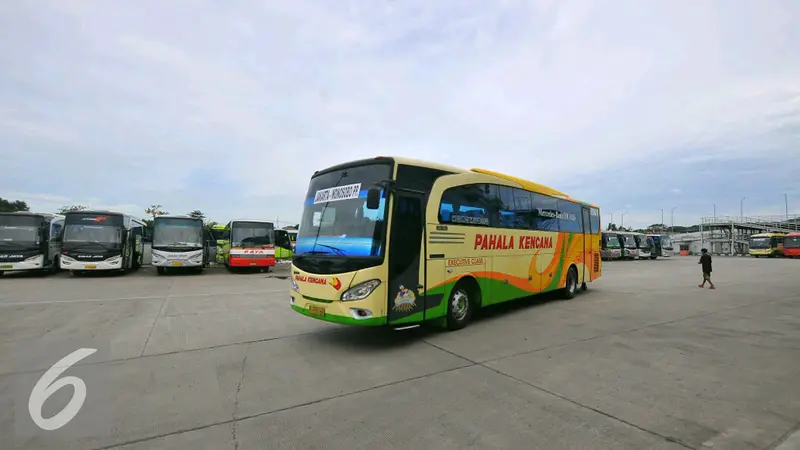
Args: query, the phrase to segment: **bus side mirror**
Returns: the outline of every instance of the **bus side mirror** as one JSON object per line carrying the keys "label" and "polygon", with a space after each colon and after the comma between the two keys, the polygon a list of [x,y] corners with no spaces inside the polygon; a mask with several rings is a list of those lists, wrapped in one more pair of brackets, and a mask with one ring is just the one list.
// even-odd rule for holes
{"label": "bus side mirror", "polygon": [[381,189],[377,188],[370,188],[367,193],[366,208],[370,210],[376,210],[379,208],[380,204],[381,193]]}

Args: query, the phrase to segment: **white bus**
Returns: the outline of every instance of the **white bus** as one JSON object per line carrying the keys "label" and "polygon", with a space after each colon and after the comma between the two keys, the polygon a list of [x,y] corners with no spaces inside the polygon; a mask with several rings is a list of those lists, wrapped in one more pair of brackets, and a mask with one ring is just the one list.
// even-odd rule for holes
{"label": "white bus", "polygon": [[61,251],[61,233],[64,223],[64,216],[50,213],[16,212],[0,213],[0,276],[5,272],[30,271],[44,271],[57,272],[59,255]]}
{"label": "white bus", "polygon": [[66,213],[60,262],[60,268],[68,270],[74,275],[79,275],[88,271],[109,270],[123,271],[139,269],[142,264],[144,251],[142,238],[145,226],[141,220],[120,212],[99,211],[78,211]]}
{"label": "white bus", "polygon": [[[184,215],[168,215],[155,218],[153,227],[152,254],[152,265],[156,267],[157,272],[160,276],[165,273],[167,268],[191,268],[200,273],[208,265],[211,259],[211,249],[209,243],[211,237],[205,228],[202,219]],[[216,250],[216,243],[213,248]]]}

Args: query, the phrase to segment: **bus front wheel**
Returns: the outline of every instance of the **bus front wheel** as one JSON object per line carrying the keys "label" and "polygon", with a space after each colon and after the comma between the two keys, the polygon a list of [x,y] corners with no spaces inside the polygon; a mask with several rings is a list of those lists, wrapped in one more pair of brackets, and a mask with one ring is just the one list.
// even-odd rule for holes
{"label": "bus front wheel", "polygon": [[577,271],[573,265],[569,269],[567,274],[565,286],[563,290],[563,294],[566,299],[571,299],[575,297],[578,287],[578,276]]}
{"label": "bus front wheel", "polygon": [[464,328],[470,321],[474,307],[477,303],[478,290],[476,283],[464,280],[458,282],[452,291],[448,300],[446,322],[447,330],[456,330]]}

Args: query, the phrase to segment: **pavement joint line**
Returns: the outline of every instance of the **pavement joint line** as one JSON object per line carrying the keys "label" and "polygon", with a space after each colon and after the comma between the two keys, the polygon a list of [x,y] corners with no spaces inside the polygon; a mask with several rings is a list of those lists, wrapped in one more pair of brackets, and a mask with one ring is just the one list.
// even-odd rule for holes
{"label": "pavement joint line", "polygon": [[248,357],[248,353],[251,347],[249,343],[245,350],[241,366],[241,375],[236,390],[234,408],[232,414],[233,423],[231,427],[232,439],[234,443],[234,450],[238,450],[239,446],[239,442],[237,438],[237,424],[236,417],[238,413],[241,387],[244,380],[246,365]]}
{"label": "pavement joint line", "polygon": [[798,297],[796,295],[789,296],[760,301],[716,310],[711,312],[707,312],[684,317],[662,322],[643,325],[635,328],[612,332],[564,343],[547,346],[535,349],[489,359],[479,362],[481,364],[498,361],[504,359],[518,356],[531,354],[562,347],[612,336],[616,336],[643,330],[648,328],[671,324],[693,319],[717,314],[734,310],[773,302],[777,302]]}
{"label": "pavement joint line", "polygon": [[[319,331],[310,331],[310,332],[245,341],[240,342],[223,344],[206,347],[179,350],[136,356],[90,362],[79,362],[69,367],[77,367],[116,363],[146,358],[174,355],[212,350],[229,347],[267,342],[300,337],[317,333]],[[0,378],[9,376],[13,376],[43,372],[48,368],[42,368],[40,369],[33,369],[20,371],[16,372],[0,373]],[[337,329],[326,330],[329,332],[342,332],[348,330],[345,328]]]}
{"label": "pavement joint line", "polygon": [[272,410],[249,414],[239,418],[213,422],[208,424],[190,428],[178,430],[160,434],[94,448],[93,450],[106,450],[115,449],[122,446],[140,443],[169,436],[206,429],[211,427],[233,423],[252,419],[305,407],[333,400],[344,398],[382,388],[392,386],[423,379],[458,370],[476,366],[476,364],[467,364],[438,371],[391,382],[381,384],[358,390],[306,402],[295,405],[280,408]]}
{"label": "pavement joint line", "polygon": [[787,450],[794,450],[799,447],[794,447],[795,443],[789,441],[791,440],[800,443],[800,438],[795,437],[800,431],[800,422],[797,422],[792,428],[782,435],[771,444],[765,448],[768,450],[783,450],[785,443],[789,442],[789,444],[785,446]]}
{"label": "pavement joint line", "polygon": [[[0,301],[0,307],[13,306],[29,306],[66,303],[103,302],[108,302],[132,300],[159,300],[166,297],[161,295],[159,296],[125,297],[111,298],[80,299],[68,300],[54,300],[30,302],[4,302]],[[276,289],[272,290],[266,290],[245,292],[223,293],[199,293],[179,295],[168,295],[167,298],[182,298],[205,297],[221,296],[244,295],[253,295],[271,293],[287,292],[287,289]]]}
{"label": "pavement joint line", "polygon": [[145,353],[150,340],[159,318],[161,315],[169,298],[171,293],[174,286],[174,280],[171,280],[169,289],[160,306],[160,308],[154,320],[149,332],[145,343],[144,343],[140,357],[143,357]]}
{"label": "pavement joint line", "polygon": [[621,423],[646,433],[660,438],[668,442],[676,444],[688,449],[695,450],[697,449],[689,445],[679,439],[661,434],[655,431],[653,431],[601,410],[584,404],[563,395],[518,378],[483,364],[478,364],[502,376],[531,387],[552,396],[572,404],[576,406],[596,413],[610,419]]}

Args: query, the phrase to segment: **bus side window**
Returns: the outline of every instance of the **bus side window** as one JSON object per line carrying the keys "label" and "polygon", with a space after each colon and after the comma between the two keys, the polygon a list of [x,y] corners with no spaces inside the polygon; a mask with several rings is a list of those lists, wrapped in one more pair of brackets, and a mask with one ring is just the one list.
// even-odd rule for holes
{"label": "bus side window", "polygon": [[516,224],[515,228],[522,229],[532,229],[534,224],[532,207],[531,202],[531,193],[525,190],[517,188],[513,188],[514,198],[514,207],[516,218]]}
{"label": "bus side window", "polygon": [[61,233],[63,229],[63,223],[61,222],[55,222],[52,224],[51,235],[51,239],[56,242],[58,242],[62,239]]}
{"label": "bus side window", "polygon": [[538,193],[531,192],[532,219],[533,225],[532,229],[543,231],[559,231],[558,222],[552,215],[558,212],[558,206],[557,199]]}
{"label": "bus side window", "polygon": [[[590,234],[596,234],[600,233],[600,214],[598,208],[590,208]],[[652,239],[648,237],[648,245],[652,245]]]}
{"label": "bus side window", "polygon": [[559,221],[559,231],[566,232],[580,233],[583,231],[582,222],[582,214],[581,207],[579,204],[566,200],[558,200]]}
{"label": "bus side window", "polygon": [[489,226],[491,223],[491,204],[490,199],[482,185],[467,185],[453,187],[448,189],[443,193],[440,205],[439,216],[441,223],[447,223],[468,225],[475,226]]}

